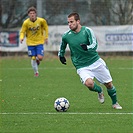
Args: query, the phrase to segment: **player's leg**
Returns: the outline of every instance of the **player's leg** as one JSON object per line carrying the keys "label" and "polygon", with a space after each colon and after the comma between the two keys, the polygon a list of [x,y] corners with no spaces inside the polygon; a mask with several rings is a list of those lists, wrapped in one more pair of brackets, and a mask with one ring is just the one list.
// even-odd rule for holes
{"label": "player's leg", "polygon": [[106,86],[108,94],[111,98],[112,100],[112,104],[116,104],[117,100],[116,89],[113,85],[111,81],[107,83],[104,83],[105,87]]}
{"label": "player's leg", "polygon": [[85,67],[85,68],[78,69],[77,72],[77,73],[80,77],[82,83],[91,91],[97,92],[98,94],[98,98],[100,102],[100,103],[104,103],[104,97],[103,92],[101,87],[96,84],[93,80],[94,76],[92,72],[92,71],[89,70],[89,67]]}
{"label": "player's leg", "polygon": [[90,91],[98,92],[98,99],[100,103],[104,103],[104,96],[102,88],[95,83],[91,78],[88,78],[85,82],[84,84],[86,84],[84,85],[88,87]]}
{"label": "player's leg", "polygon": [[31,58],[31,65],[34,71],[34,74],[37,78],[38,74],[38,66],[36,62],[36,53],[35,46],[28,46],[28,54]]}
{"label": "player's leg", "polygon": [[122,108],[117,101],[117,95],[115,86],[113,86],[112,82],[109,82],[104,84],[106,86],[108,94],[110,97],[112,101],[112,107],[115,109],[122,109]]}
{"label": "player's leg", "polygon": [[43,60],[44,52],[44,48],[43,44],[38,45],[36,46],[36,50],[37,54],[36,61],[38,65],[41,63],[39,62]]}
{"label": "player's leg", "polygon": [[31,65],[34,71],[34,76],[37,77],[39,76],[38,66],[36,60],[36,56],[32,56],[31,59]]}
{"label": "player's leg", "polygon": [[88,87],[90,91],[94,91],[100,93],[102,92],[102,88],[96,84],[93,80],[94,79],[88,78],[87,78],[84,83],[84,85]]}
{"label": "player's leg", "polygon": [[122,108],[118,103],[117,100],[117,96],[116,89],[113,85],[112,83],[112,79],[109,69],[107,67],[105,62],[101,59],[99,61],[101,62],[101,66],[100,64],[99,67],[95,70],[94,75],[95,73],[95,77],[98,81],[106,86],[108,94],[110,97],[112,101],[113,108],[119,109],[123,109]]}

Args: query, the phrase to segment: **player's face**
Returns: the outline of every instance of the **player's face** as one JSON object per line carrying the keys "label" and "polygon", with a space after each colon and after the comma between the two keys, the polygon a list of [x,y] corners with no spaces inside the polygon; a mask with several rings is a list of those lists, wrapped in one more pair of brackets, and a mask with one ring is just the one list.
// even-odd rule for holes
{"label": "player's face", "polygon": [[77,31],[80,21],[78,19],[77,22],[74,18],[74,16],[73,16],[69,18],[68,19],[68,25],[71,30],[76,31]]}
{"label": "player's face", "polygon": [[30,11],[29,14],[28,14],[31,21],[35,21],[36,19],[36,12],[34,11]]}

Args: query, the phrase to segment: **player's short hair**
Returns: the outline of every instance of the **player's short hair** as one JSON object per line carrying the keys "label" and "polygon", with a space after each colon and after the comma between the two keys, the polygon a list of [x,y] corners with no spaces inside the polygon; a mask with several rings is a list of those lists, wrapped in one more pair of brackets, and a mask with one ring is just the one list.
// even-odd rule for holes
{"label": "player's short hair", "polygon": [[28,8],[28,12],[27,10],[28,14],[29,14],[30,11],[34,11],[36,14],[37,12],[36,8],[32,6],[33,7]]}
{"label": "player's short hair", "polygon": [[78,13],[74,12],[72,14],[71,12],[68,16],[68,18],[72,17],[73,15],[76,21],[81,19],[80,18],[80,17]]}

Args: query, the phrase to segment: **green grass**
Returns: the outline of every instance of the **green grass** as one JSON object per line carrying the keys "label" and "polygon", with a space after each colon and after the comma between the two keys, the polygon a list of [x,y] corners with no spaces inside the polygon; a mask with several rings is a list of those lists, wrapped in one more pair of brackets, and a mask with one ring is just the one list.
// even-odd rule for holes
{"label": "green grass", "polygon": [[[22,57],[5,57],[0,59],[0,133],[133,133],[133,113],[132,106],[133,92],[132,78],[133,70],[132,57],[108,57],[104,58],[111,72],[113,79],[113,83],[117,89],[118,102],[122,105],[123,109],[121,110],[116,110],[112,109],[111,105],[111,101],[107,93],[106,88],[102,85],[105,95],[105,103],[101,105],[97,99],[97,94],[89,91],[86,87],[82,85],[77,74],[75,69],[72,64],[69,58],[67,58],[67,65],[62,65],[57,58],[45,58],[41,63],[39,67],[40,76],[36,79],[33,75],[33,71],[30,64],[30,58]],[[70,103],[70,107],[68,111],[63,113],[57,112],[56,111],[53,106],[55,99],[62,96],[67,98]]]}

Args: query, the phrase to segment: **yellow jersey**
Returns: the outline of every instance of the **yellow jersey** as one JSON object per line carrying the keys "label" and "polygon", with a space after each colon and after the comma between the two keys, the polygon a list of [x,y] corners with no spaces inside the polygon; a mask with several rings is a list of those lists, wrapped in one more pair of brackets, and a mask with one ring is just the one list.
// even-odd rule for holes
{"label": "yellow jersey", "polygon": [[20,31],[20,39],[24,39],[25,35],[26,37],[26,42],[28,46],[35,46],[40,44],[44,44],[45,40],[48,39],[48,26],[46,20],[42,18],[37,17],[37,18],[33,23],[29,18],[24,21],[22,25],[22,27]]}

